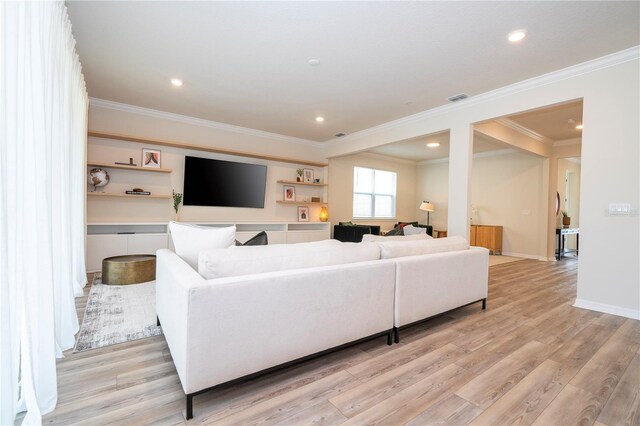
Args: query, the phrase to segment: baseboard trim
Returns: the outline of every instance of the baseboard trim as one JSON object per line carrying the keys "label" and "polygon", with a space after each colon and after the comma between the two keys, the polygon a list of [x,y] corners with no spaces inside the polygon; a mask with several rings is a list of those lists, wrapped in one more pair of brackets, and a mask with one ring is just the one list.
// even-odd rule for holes
{"label": "baseboard trim", "polygon": [[576,299],[573,306],[579,308],[605,313],[637,320],[640,320],[640,310],[635,310],[607,304],[590,301],[582,299]]}
{"label": "baseboard trim", "polygon": [[517,257],[529,259],[531,259],[543,261],[547,261],[550,260],[546,257],[519,253],[509,252],[503,252],[502,254],[506,256]]}

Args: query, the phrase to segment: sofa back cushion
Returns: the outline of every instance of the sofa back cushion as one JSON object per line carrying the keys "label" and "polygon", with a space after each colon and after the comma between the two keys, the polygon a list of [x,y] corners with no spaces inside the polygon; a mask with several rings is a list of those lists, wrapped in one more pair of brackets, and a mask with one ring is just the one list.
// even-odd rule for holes
{"label": "sofa back cushion", "polygon": [[275,271],[325,266],[376,260],[380,258],[380,249],[375,243],[343,243],[336,240],[325,240],[316,242],[293,244],[281,244],[262,246],[236,246],[226,249],[205,250],[200,253],[198,271],[206,279],[262,273]]}
{"label": "sofa back cushion", "polygon": [[423,240],[405,241],[377,241],[376,243],[380,246],[382,259],[387,259],[408,256],[412,256],[429,254],[462,250],[466,250],[470,247],[468,241],[462,237],[458,236],[453,237]]}
{"label": "sofa back cushion", "polygon": [[389,236],[385,235],[385,236],[372,235],[368,234],[363,236],[362,241],[365,242],[380,242],[403,241],[422,241],[432,239],[432,237],[425,233],[420,233],[422,234],[409,235]]}
{"label": "sofa back cushion", "polygon": [[169,228],[176,254],[180,257],[192,267],[197,270],[198,266],[198,255],[203,250],[221,248],[226,248],[235,245],[236,227],[234,226],[219,228],[193,225],[170,221]]}

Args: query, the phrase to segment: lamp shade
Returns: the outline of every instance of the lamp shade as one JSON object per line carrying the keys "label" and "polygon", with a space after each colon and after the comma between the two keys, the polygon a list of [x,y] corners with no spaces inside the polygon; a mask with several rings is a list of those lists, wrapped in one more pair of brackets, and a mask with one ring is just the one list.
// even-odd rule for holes
{"label": "lamp shade", "polygon": [[427,201],[424,201],[419,207],[419,209],[425,211],[432,212],[435,210],[433,204]]}
{"label": "lamp shade", "polygon": [[320,211],[319,218],[320,221],[323,222],[327,222],[329,217],[328,213],[327,208],[323,206]]}

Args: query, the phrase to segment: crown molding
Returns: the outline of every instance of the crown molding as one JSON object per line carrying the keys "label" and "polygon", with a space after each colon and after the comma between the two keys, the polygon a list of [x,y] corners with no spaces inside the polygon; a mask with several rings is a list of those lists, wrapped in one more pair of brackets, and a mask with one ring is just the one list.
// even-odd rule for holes
{"label": "crown molding", "polygon": [[[368,152],[364,152],[356,153],[349,155],[357,155],[370,158],[393,162],[403,164],[411,165],[415,166],[420,163],[415,160],[411,160],[403,158],[396,157],[391,155],[372,152]],[[340,157],[335,157],[338,158]]]}
{"label": "crown molding", "polygon": [[131,105],[102,99],[90,97],[90,105],[97,107],[135,114],[193,125],[215,129],[240,134],[272,139],[287,143],[291,143],[308,146],[321,149],[324,145],[323,143],[259,130],[193,117],[162,111]]}
{"label": "crown molding", "polygon": [[[506,149],[495,150],[482,152],[478,153],[474,153],[472,157],[475,159],[480,158],[492,157],[511,154],[516,153],[522,153],[522,151],[518,149],[512,148],[504,148]],[[420,165],[424,165],[444,163],[449,162],[449,157],[444,157],[446,158],[442,158],[431,160],[427,160],[421,161],[416,164]]]}
{"label": "crown molding", "polygon": [[520,133],[530,138],[551,146],[554,142],[553,140],[542,135],[526,127],[519,124],[512,120],[503,117],[493,120],[493,121]]}
{"label": "crown molding", "polygon": [[567,139],[563,140],[555,141],[552,146],[554,147],[567,146],[576,145],[580,145],[582,142],[581,138],[570,138],[572,139]]}
{"label": "crown molding", "polygon": [[339,143],[343,144],[356,139],[399,127],[429,118],[433,118],[446,113],[464,109],[470,106],[483,103],[564,80],[627,62],[640,59],[640,45],[628,49],[548,73],[477,95],[456,103],[444,105],[353,133],[341,138],[334,138],[323,143],[327,147],[333,147]]}

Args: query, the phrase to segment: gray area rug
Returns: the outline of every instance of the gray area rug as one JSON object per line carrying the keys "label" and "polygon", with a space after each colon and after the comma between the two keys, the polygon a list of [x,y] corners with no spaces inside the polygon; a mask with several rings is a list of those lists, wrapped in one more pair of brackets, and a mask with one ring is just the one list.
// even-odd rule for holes
{"label": "gray area rug", "polygon": [[78,333],[74,353],[138,339],[161,335],[163,330],[156,323],[155,294],[155,281],[140,284],[128,285],[106,285],[101,283],[101,274],[96,272],[90,291],[82,324]]}

